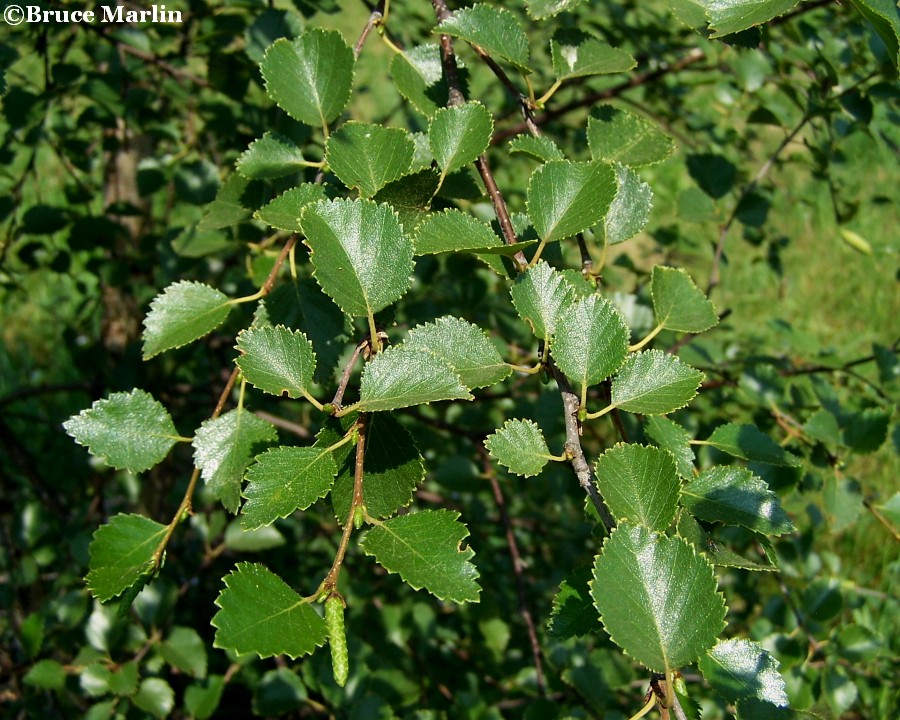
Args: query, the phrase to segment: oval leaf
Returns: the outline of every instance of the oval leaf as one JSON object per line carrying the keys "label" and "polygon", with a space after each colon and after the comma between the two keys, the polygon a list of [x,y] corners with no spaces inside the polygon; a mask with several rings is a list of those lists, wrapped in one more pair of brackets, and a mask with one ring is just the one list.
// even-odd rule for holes
{"label": "oval leaf", "polygon": [[358,188],[362,196],[371,197],[381,188],[405,174],[410,168],[415,147],[412,138],[406,130],[356,122],[347,122],[327,139],[326,146],[326,161],[333,172],[347,187]]}
{"label": "oval leaf", "polygon": [[498,463],[518,475],[526,477],[538,475],[552,458],[543,435],[537,424],[530,420],[508,420],[504,425],[486,438],[484,442],[485,446]]}
{"label": "oval leaf", "polygon": [[429,117],[446,105],[448,97],[448,87],[444,79],[440,47],[434,43],[416,46],[395,55],[391,62],[390,69],[391,75],[400,94],[410,102],[414,108],[424,116]]}
{"label": "oval leaf", "polygon": [[686,405],[694,397],[704,377],[703,373],[683,363],[675,356],[656,350],[632,354],[628,359],[618,374],[613,378],[611,391],[612,405],[626,411],[648,415],[669,413]]}
{"label": "oval leaf", "polygon": [[724,626],[725,608],[724,597],[718,592],[713,567],[684,540],[657,534],[643,527],[633,527],[622,524],[611,533],[595,563],[591,593],[604,625],[613,640],[626,652],[654,672],[663,673],[694,662],[712,646]]}
{"label": "oval leaf", "polygon": [[292,117],[301,122],[316,127],[325,126],[340,115],[349,100],[353,76],[354,59],[353,52],[339,32],[316,28],[305,33],[295,40],[279,39],[269,47],[260,66],[269,96]]}
{"label": "oval leaf", "polygon": [[622,365],[628,353],[628,330],[620,313],[613,303],[595,294],[581,299],[566,307],[560,312],[552,347],[553,359],[566,376],[583,387],[594,385],[613,374]]}
{"label": "oval leaf", "polygon": [[528,71],[529,55],[528,39],[513,13],[506,9],[481,3],[457,10],[436,28],[435,32],[459,38],[475,44],[491,55],[504,58],[521,70]]}
{"label": "oval leaf", "polygon": [[691,438],[687,430],[675,422],[663,416],[649,416],[645,425],[645,434],[658,446],[668,451],[675,457],[679,476],[688,479],[693,477],[694,463],[696,458],[690,444]]}
{"label": "oval leaf", "polygon": [[718,320],[713,304],[695,284],[686,271],[680,268],[671,268],[660,266],[654,266],[651,278],[651,292],[656,320],[659,325],[668,329],[683,332],[700,333],[716,325]]}
{"label": "oval leaf", "polygon": [[612,166],[602,162],[579,163],[568,161],[550,161],[532,173],[527,192],[527,202],[528,214],[539,237],[545,241],[553,241],[576,235],[599,222],[609,209],[617,190],[617,181]]}
{"label": "oval leaf", "polygon": [[231,650],[238,654],[254,653],[263,658],[284,654],[293,659],[311,653],[326,642],[326,627],[323,618],[278,576],[258,563],[238,563],[235,570],[224,578],[226,587],[220,593],[215,603],[220,609],[210,623],[216,628],[214,647]]}
{"label": "oval leaf", "polygon": [[798,0],[757,0],[751,3],[744,0],[706,0],[703,4],[706,8],[711,28],[715,31],[711,37],[719,37],[742,31],[754,26],[764,23],[789,11],[797,4]]}
{"label": "oval leaf", "polygon": [[149,576],[156,568],[154,554],[167,531],[167,527],[148,518],[137,514],[118,514],[97,530],[89,547],[90,559],[89,565],[90,569],[85,579],[86,584],[92,595],[102,602],[110,600]]}
{"label": "oval leaf", "polygon": [[700,670],[713,689],[730,703],[750,698],[762,701],[780,707],[787,707],[789,703],[784,680],[778,671],[779,662],[757,643],[742,638],[718,642],[698,663]]}
{"label": "oval leaf", "polygon": [[108,398],[96,401],[88,408],[63,423],[63,428],[79,444],[88,448],[89,452],[111,467],[136,473],[149,469],[164,459],[172,447],[178,440],[178,434],[171,417],[165,407],[144,390],[135,389],[129,393],[123,392],[111,394]]}
{"label": "oval leaf", "polygon": [[554,70],[559,80],[564,80],[579,77],[623,72],[634,68],[637,64],[635,59],[626,51],[612,46],[578,30],[563,29],[557,32],[551,41],[551,57]]}
{"label": "oval leaf", "polygon": [[595,467],[598,489],[618,522],[644,526],[652,530],[662,532],[670,525],[676,514],[681,483],[673,456],[665,450],[633,444],[619,444],[609,450],[597,460]]}
{"label": "oval leaf", "polygon": [[301,232],[300,219],[303,209],[308,205],[321,200],[325,200],[325,190],[321,184],[305,183],[288,190],[255,212],[254,216],[273,227],[291,232]]}
{"label": "oval leaf", "polygon": [[710,445],[723,452],[742,459],[787,467],[795,467],[801,464],[800,459],[785,450],[767,435],[763,434],[755,425],[730,423],[718,427],[704,444]]}
{"label": "oval leaf", "polygon": [[259,139],[254,141],[238,159],[236,163],[236,168],[241,175],[253,179],[260,179],[277,178],[294,173],[306,166],[307,162],[303,156],[300,148],[290,140],[276,133],[267,132]]}
{"label": "oval leaf", "polygon": [[311,258],[317,280],[325,292],[349,315],[362,316],[379,311],[402,297],[410,286],[413,263],[412,244],[403,232],[396,213],[387,205],[365,200],[340,199],[319,202],[306,207],[302,213],[301,224],[307,243],[312,250]]}
{"label": "oval leaf", "polygon": [[511,289],[513,303],[520,317],[530,325],[536,337],[546,340],[555,333],[559,315],[575,300],[576,290],[565,276],[543,261],[540,261],[519,276]]}
{"label": "oval leaf", "polygon": [[147,360],[164,351],[183,346],[207,334],[224,322],[232,307],[228,297],[216,289],[199,282],[180,281],[169,286],[151,302],[150,311],[144,320],[143,345],[143,358]]}
{"label": "oval leaf", "polygon": [[425,589],[442,600],[450,600],[458,603],[479,601],[480,588],[476,581],[479,572],[470,561],[475,552],[470,548],[461,549],[461,542],[469,535],[468,528],[457,520],[459,513],[446,510],[437,510],[408,514],[385,521],[369,531],[362,543],[364,551],[390,572],[399,574],[404,581],[416,590]]}
{"label": "oval leaf", "polygon": [[425,255],[449,252],[482,252],[502,246],[503,242],[490,226],[459,210],[447,209],[442,212],[430,214],[417,226],[414,246],[416,255]]}
{"label": "oval leaf", "polygon": [[493,120],[491,114],[481,103],[474,101],[457,106],[440,109],[432,116],[428,133],[429,143],[434,157],[442,171],[444,177],[478,158],[487,149],[493,130]]}
{"label": "oval leaf", "polygon": [[526,7],[530,16],[536,19],[546,19],[554,16],[564,11],[570,10],[580,4],[584,0],[526,0]]}
{"label": "oval leaf", "polygon": [[284,392],[292,399],[307,395],[316,365],[316,357],[311,343],[303,332],[290,330],[282,325],[273,327],[255,327],[244,330],[238,336],[237,349],[243,354],[235,360],[244,378],[255,387],[267,393],[281,396]]}
{"label": "oval leaf", "polygon": [[649,185],[641,180],[635,171],[618,163],[615,167],[617,186],[616,194],[603,222],[606,244],[613,245],[626,241],[638,233],[648,221],[652,204],[653,194]]}
{"label": "oval leaf", "polygon": [[674,142],[653,123],[642,116],[607,105],[592,110],[588,123],[587,137],[592,157],[596,160],[614,161],[632,167],[658,163],[668,158],[674,150]]}
{"label": "oval leaf", "polygon": [[510,140],[507,151],[511,154],[525,154],[543,162],[558,160],[564,160],[565,156],[561,149],[551,140],[545,136],[535,136],[523,134],[517,136]]}

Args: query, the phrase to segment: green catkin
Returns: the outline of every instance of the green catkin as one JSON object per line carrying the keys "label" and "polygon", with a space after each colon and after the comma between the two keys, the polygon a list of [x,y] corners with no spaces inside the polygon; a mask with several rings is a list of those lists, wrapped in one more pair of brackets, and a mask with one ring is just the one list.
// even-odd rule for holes
{"label": "green catkin", "polygon": [[349,664],[344,622],[344,604],[340,597],[332,596],[325,602],[325,617],[331,655],[334,680],[338,686],[344,687],[348,678]]}

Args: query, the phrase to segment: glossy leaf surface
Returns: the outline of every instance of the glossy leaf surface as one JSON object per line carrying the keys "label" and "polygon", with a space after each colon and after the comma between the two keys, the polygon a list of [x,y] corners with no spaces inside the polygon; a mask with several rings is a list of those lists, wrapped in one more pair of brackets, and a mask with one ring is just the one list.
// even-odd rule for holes
{"label": "glossy leaf surface", "polygon": [[801,461],[796,456],[785,450],[767,435],[761,432],[755,425],[730,423],[716,428],[706,443],[727,454],[750,461],[761,462],[777,466],[794,467],[798,466]]}
{"label": "glossy leaf surface", "polygon": [[224,322],[232,307],[227,296],[210,286],[199,282],[181,281],[169,286],[151,302],[150,310],[144,321],[143,343],[143,356],[145,360],[167,350],[183,346],[209,333]]}
{"label": "glossy leaf surface", "polygon": [[167,527],[141,515],[133,514],[117,514],[96,531],[90,546],[90,569],[85,580],[89,590],[100,602],[105,602],[119,595],[145,578],[155,567],[153,556],[166,532]]}
{"label": "glossy leaf surface", "polygon": [[560,80],[580,77],[624,72],[635,67],[636,61],[627,51],[614,47],[583,32],[575,30],[561,30],[556,33],[551,41],[551,57],[554,70]]}
{"label": "glossy leaf surface", "polygon": [[779,707],[787,707],[789,702],[785,687],[785,682],[778,671],[779,663],[770,653],[757,643],[744,639],[732,639],[717,643],[698,663],[700,669],[704,677],[717,692],[730,703],[749,698],[769,703]]}
{"label": "glossy leaf surface", "polygon": [[414,144],[410,135],[406,130],[358,122],[347,122],[331,135],[326,142],[326,160],[331,169],[347,187],[359,189],[362,196],[370,197],[387,184],[403,175],[409,170],[413,158]]}
{"label": "glossy leaf surface", "polygon": [[567,161],[551,161],[536,170],[530,180],[527,193],[528,203],[528,214],[539,237],[546,241],[560,240],[588,229],[602,219],[611,205],[617,189],[617,181],[612,166],[602,162],[579,163]]}
{"label": "glossy leaf surface", "polygon": [[512,300],[520,317],[529,324],[537,337],[546,340],[555,333],[558,320],[564,309],[575,301],[575,289],[562,273],[554,269],[544,261],[540,261],[518,277],[511,289]]}
{"label": "glossy leaf surface", "polygon": [[552,347],[554,361],[567,377],[583,387],[594,385],[611,375],[621,367],[628,353],[628,330],[618,309],[609,301],[596,295],[591,295],[566,306],[559,315]]}
{"label": "glossy leaf surface", "polygon": [[440,109],[432,115],[428,135],[431,151],[445,177],[475,160],[487,149],[493,130],[493,120],[489,111],[480,102],[470,102],[462,105]]}
{"label": "glossy leaf surface", "polygon": [[316,360],[312,345],[304,334],[279,325],[274,327],[255,327],[244,330],[238,336],[237,348],[242,354],[235,360],[244,378],[256,388],[273,395],[287,394],[290,398],[298,398],[307,393],[315,370]]}
{"label": "glossy leaf surface", "polygon": [[459,38],[475,44],[493,56],[504,58],[520,69],[528,71],[529,51],[527,37],[513,13],[501,7],[481,3],[457,10],[436,28],[435,32]]}
{"label": "glossy leaf surface", "polygon": [[704,377],[703,373],[682,363],[677,357],[658,350],[652,350],[632,354],[617,375],[613,378],[611,391],[612,405],[626,411],[648,415],[669,413],[686,405],[696,394],[698,388]]}
{"label": "glossy leaf surface", "polygon": [[295,173],[307,164],[300,148],[290,140],[276,133],[266,132],[262,137],[254,141],[238,159],[236,163],[236,170],[247,178],[256,179],[263,179],[276,178]]}
{"label": "glossy leaf surface", "polygon": [[484,443],[490,454],[499,464],[509,469],[512,473],[526,477],[538,475],[552,458],[542,432],[537,424],[530,420],[516,420],[507,420],[503,426],[487,437]]}
{"label": "glossy leaf surface", "polygon": [[674,142],[653,123],[640,115],[607,105],[594,108],[588,121],[587,136],[592,157],[596,160],[614,161],[628,166],[635,167],[658,163],[668,158],[674,150]]}
{"label": "glossy leaf surface", "polygon": [[305,183],[288,190],[272,200],[256,212],[255,216],[275,228],[292,232],[301,232],[300,219],[303,209],[308,205],[326,198],[324,188],[321,184]]}

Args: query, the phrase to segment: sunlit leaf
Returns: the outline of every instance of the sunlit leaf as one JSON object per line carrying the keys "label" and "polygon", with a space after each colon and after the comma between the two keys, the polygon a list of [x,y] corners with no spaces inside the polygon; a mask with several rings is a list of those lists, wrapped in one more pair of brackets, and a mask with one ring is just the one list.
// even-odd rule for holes
{"label": "sunlit leaf", "polygon": [[690,444],[690,435],[682,426],[667,418],[659,415],[654,415],[647,418],[645,426],[645,431],[648,437],[654,441],[658,446],[670,452],[675,457],[679,475],[683,478],[693,478],[695,456]]}
{"label": "sunlit leaf", "polygon": [[162,352],[185,345],[207,334],[223,323],[229,314],[232,306],[227,296],[208,285],[199,282],[179,281],[169,286],[151,302],[150,309],[144,321],[143,344],[143,358],[147,360]]}
{"label": "sunlit leaf", "polygon": [[251,179],[259,179],[276,178],[296,172],[306,166],[306,161],[299,147],[288,139],[276,133],[266,132],[262,137],[254,141],[238,159],[236,165],[238,172]]}
{"label": "sunlit leaf", "polygon": [[651,350],[632,354],[617,375],[613,378],[611,391],[612,405],[626,411],[648,415],[669,413],[684,406],[693,399],[704,377],[703,373],[683,363],[676,357],[658,350]]}
{"label": "sunlit leaf", "polygon": [[619,310],[609,301],[596,294],[580,299],[562,309],[558,317],[552,348],[553,359],[566,376],[583,387],[594,385],[608,377],[621,367],[628,353],[628,330]]}
{"label": "sunlit leaf", "polygon": [[546,19],[556,15],[564,11],[571,10],[584,1],[582,0],[526,0],[526,7],[530,16],[536,19]]}
{"label": "sunlit leaf", "polygon": [[255,216],[275,228],[292,232],[301,232],[300,219],[303,209],[309,204],[325,199],[325,190],[321,184],[305,183],[288,190],[271,201],[255,212]]}
{"label": "sunlit leaf", "polygon": [[759,430],[755,425],[730,423],[718,427],[705,443],[712,446],[721,451],[736,457],[751,461],[762,462],[773,465],[789,467],[795,467],[801,464],[800,459],[788,452]]}
{"label": "sunlit leaf", "polygon": [[530,420],[508,420],[503,426],[487,437],[484,443],[490,454],[499,464],[509,469],[512,473],[526,477],[538,475],[552,458],[542,432],[537,424]]}
{"label": "sunlit leaf", "polygon": [[528,39],[513,13],[501,7],[481,3],[472,6],[459,9],[435,28],[435,32],[459,38],[470,42],[480,47],[492,56],[506,59],[521,70],[528,70],[529,60]]}
{"label": "sunlit leaf", "polygon": [[671,268],[657,265],[653,269],[651,279],[651,293],[657,323],[668,329],[683,332],[697,333],[705,331],[719,322],[713,305],[706,296],[694,283],[686,271],[680,268]]}
{"label": "sunlit leaf", "polygon": [[607,104],[594,109],[588,121],[587,137],[592,157],[596,160],[614,161],[628,166],[635,167],[657,163],[667,159],[674,151],[674,142],[659,129],[654,123],[639,115]]}
{"label": "sunlit leaf", "polygon": [[85,579],[88,589],[100,602],[105,602],[119,595],[147,577],[155,569],[154,554],[167,531],[165,526],[141,515],[133,514],[117,514],[95,532],[89,548],[90,556],[89,571]]}
{"label": "sunlit leaf", "polygon": [[515,137],[508,143],[508,152],[511,154],[523,154],[528,155],[543,162],[555,160],[564,160],[565,156],[561,149],[550,139],[544,135],[538,136],[523,134]]}
{"label": "sunlit leaf", "polygon": [[488,224],[484,223],[467,213],[451,208],[439,213],[431,213],[417,226],[414,245],[416,255],[423,255],[462,251],[477,252],[502,246],[503,242]]}
{"label": "sunlit leaf", "polygon": [[652,206],[653,193],[649,185],[641,180],[635,171],[623,164],[615,164],[617,187],[616,194],[603,220],[603,226],[606,244],[613,245],[626,241],[638,233],[647,223]]}
{"label": "sunlit leaf", "polygon": [[719,642],[699,661],[698,665],[704,677],[714,690],[730,703],[749,698],[756,699],[776,706],[787,707],[789,702],[785,687],[785,683],[778,670],[779,662],[757,643],[744,639],[733,639]]}
{"label": "sunlit leaf", "polygon": [[560,240],[588,229],[602,219],[608,210],[615,196],[617,189],[616,175],[611,165],[603,162],[592,162],[550,161],[539,168],[532,174],[528,187],[527,196],[528,214],[539,237],[546,241]]}
{"label": "sunlit leaf", "polygon": [[556,32],[551,42],[551,57],[554,70],[558,79],[563,80],[578,77],[624,72],[635,67],[637,63],[630,53],[622,49],[616,48],[581,31],[569,29],[564,29]]}
{"label": "sunlit leaf", "polygon": [[712,37],[718,37],[735,33],[766,22],[785,13],[794,7],[798,0],[754,0],[750,3],[745,0],[702,0],[710,20],[710,25],[714,31]]}
{"label": "sunlit leaf", "polygon": [[330,168],[347,187],[359,189],[362,196],[370,197],[387,184],[405,174],[410,168],[414,151],[414,143],[407,130],[357,122],[347,122],[329,137],[326,143],[326,160]]}
{"label": "sunlit leaf", "polygon": [[537,337],[546,340],[555,332],[558,320],[564,309],[574,302],[576,296],[575,289],[562,273],[555,270],[545,262],[540,261],[518,277],[511,289],[513,303],[520,317],[528,323]]}
{"label": "sunlit leaf", "polygon": [[475,160],[487,149],[493,130],[493,120],[490,112],[481,103],[474,101],[462,105],[440,109],[432,115],[428,135],[432,153],[444,176],[448,175]]}

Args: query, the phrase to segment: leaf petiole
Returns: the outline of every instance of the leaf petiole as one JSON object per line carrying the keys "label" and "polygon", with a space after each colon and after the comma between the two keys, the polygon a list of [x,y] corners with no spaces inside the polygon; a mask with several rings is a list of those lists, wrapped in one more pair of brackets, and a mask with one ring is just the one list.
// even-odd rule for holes
{"label": "leaf petiole", "polygon": [[660,323],[652,330],[640,341],[628,347],[628,352],[635,352],[642,349],[644,347],[664,329],[664,324]]}
{"label": "leaf petiole", "polygon": [[545,104],[556,92],[561,87],[563,80],[561,79],[557,79],[544,95],[534,101],[535,106],[539,108],[543,108]]}
{"label": "leaf petiole", "polygon": [[617,405],[611,404],[604,408],[599,411],[593,413],[589,412],[585,412],[584,418],[587,420],[592,420],[603,416],[607,414],[617,407],[615,406]]}

